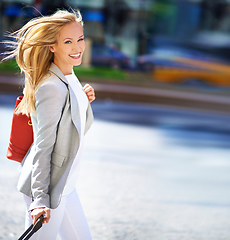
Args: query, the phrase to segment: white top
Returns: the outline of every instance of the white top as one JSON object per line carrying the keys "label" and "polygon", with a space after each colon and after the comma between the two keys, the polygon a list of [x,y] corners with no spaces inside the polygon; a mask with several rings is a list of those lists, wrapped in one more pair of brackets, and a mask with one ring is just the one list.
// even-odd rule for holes
{"label": "white top", "polygon": [[79,106],[81,124],[80,131],[80,139],[81,139],[78,151],[71,168],[62,195],[67,195],[72,192],[75,188],[77,176],[77,171],[79,164],[80,160],[82,156],[84,144],[84,133],[86,118],[86,113],[88,105],[88,99],[83,89],[81,84],[73,71],[72,74],[68,75],[65,76],[70,86],[73,90],[77,98],[77,99]]}

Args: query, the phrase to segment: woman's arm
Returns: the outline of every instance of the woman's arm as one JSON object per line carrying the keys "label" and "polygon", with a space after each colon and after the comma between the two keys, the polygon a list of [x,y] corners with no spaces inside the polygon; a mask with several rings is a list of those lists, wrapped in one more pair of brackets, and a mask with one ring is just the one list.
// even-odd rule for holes
{"label": "woman's arm", "polygon": [[51,156],[55,142],[56,138],[56,134],[58,125],[66,99],[67,93],[67,86],[58,79],[52,79],[52,81],[47,81],[41,86],[39,88],[36,93],[36,105],[35,103],[37,122],[37,128],[38,130],[34,140],[35,149],[36,153],[33,160],[32,176],[31,181],[31,186],[33,201],[30,206],[30,210],[38,208],[50,207],[49,190],[50,179],[51,163]]}

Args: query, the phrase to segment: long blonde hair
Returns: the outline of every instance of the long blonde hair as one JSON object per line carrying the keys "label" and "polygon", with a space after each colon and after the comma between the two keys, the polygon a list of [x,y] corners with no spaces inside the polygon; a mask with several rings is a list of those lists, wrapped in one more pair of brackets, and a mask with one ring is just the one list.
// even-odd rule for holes
{"label": "long blonde hair", "polygon": [[83,27],[82,17],[79,11],[71,13],[65,10],[59,10],[51,16],[44,16],[37,18],[33,19],[26,24],[12,35],[18,40],[15,47],[11,54],[8,58],[16,56],[17,63],[21,70],[25,75],[25,82],[24,95],[23,99],[19,105],[16,113],[20,113],[28,115],[33,111],[35,112],[35,93],[41,81],[47,73],[54,58],[54,54],[49,50],[49,46],[54,46],[57,42],[57,38],[58,34],[64,25],[75,21],[81,23]]}

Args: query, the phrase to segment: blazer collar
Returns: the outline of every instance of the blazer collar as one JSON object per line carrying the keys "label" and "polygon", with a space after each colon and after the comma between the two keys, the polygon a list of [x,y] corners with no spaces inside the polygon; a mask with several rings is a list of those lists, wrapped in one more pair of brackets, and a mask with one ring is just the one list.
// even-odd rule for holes
{"label": "blazer collar", "polygon": [[74,93],[72,88],[71,87],[68,83],[68,82],[61,70],[53,63],[52,63],[50,67],[49,71],[55,75],[66,84],[70,95],[71,111],[72,119],[76,128],[80,134],[81,127],[80,129],[80,118],[78,113],[79,111],[79,107],[77,99]]}
{"label": "blazer collar", "polygon": [[61,79],[67,84],[68,84],[67,80],[62,72],[57,66],[58,65],[55,65],[52,61],[49,71],[56,75]]}
{"label": "blazer collar", "polygon": [[[80,124],[79,109],[78,102],[72,89],[64,75],[58,67],[53,63],[52,63],[49,70],[51,72],[61,79],[63,82],[67,84],[70,93],[71,109],[71,113],[74,124],[78,130],[79,133],[80,131]],[[86,121],[85,132],[86,133],[93,121],[93,114],[92,109],[90,104],[89,102],[86,115],[87,115]]]}

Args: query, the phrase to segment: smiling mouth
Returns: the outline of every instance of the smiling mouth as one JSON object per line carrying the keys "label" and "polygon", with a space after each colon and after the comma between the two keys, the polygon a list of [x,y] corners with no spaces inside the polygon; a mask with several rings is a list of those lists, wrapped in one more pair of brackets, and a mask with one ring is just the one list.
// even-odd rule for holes
{"label": "smiling mouth", "polygon": [[79,54],[75,54],[69,55],[70,57],[76,59],[80,58],[81,54],[82,53],[77,53]]}

